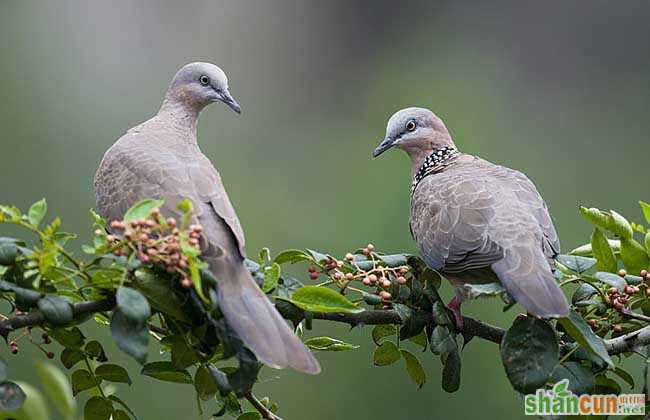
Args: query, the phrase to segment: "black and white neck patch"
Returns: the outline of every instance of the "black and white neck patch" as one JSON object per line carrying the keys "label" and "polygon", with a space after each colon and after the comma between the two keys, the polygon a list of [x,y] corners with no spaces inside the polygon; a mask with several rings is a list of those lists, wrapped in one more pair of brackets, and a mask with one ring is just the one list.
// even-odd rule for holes
{"label": "black and white neck patch", "polygon": [[427,157],[415,175],[411,185],[411,195],[412,195],[420,181],[430,174],[438,171],[444,163],[461,154],[458,150],[452,147],[447,146],[435,150]]}

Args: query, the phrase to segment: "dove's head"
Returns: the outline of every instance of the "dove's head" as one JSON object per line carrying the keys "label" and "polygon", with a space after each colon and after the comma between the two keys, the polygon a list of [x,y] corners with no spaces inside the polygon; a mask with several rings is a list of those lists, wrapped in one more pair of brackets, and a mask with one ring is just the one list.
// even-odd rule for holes
{"label": "dove's head", "polygon": [[167,93],[166,100],[177,105],[186,106],[199,111],[212,102],[222,102],[237,113],[241,112],[240,106],[229,92],[227,76],[219,67],[213,64],[202,62],[194,62],[186,65],[179,70],[174,77],[170,85]]}
{"label": "dove's head", "polygon": [[373,152],[373,157],[376,157],[394,146],[406,151],[412,159],[419,156],[430,154],[433,150],[444,147],[455,147],[450,135],[442,120],[431,111],[425,108],[409,107],[401,110],[392,115],[388,122],[386,132],[385,138],[376,148]]}

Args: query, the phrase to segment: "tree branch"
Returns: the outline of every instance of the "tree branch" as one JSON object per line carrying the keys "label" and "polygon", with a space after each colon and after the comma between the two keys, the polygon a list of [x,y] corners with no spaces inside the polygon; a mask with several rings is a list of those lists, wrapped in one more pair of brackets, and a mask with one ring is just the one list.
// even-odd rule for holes
{"label": "tree branch", "polygon": [[[393,310],[367,310],[362,312],[353,314],[343,313],[314,313],[314,319],[318,319],[346,323],[352,326],[363,324],[368,325],[391,324],[401,324],[402,320],[397,312]],[[475,336],[499,344],[505,332],[503,329],[491,325],[468,317],[463,317],[464,324],[463,328],[460,332],[466,335]],[[426,321],[429,324],[434,324],[433,315],[428,315]]]}
{"label": "tree branch", "polygon": [[[43,324],[46,321],[44,316],[40,311],[36,311],[29,314],[17,316],[0,322],[0,335],[6,338],[10,332],[26,327],[31,327]],[[100,301],[93,301],[81,302],[73,305],[73,314],[75,320],[85,315],[112,310],[115,304],[114,300],[102,300]]]}
{"label": "tree branch", "polygon": [[[393,310],[367,310],[359,313],[314,313],[314,319],[324,320],[348,324],[352,326],[363,325],[401,324],[402,320],[397,312]],[[605,346],[610,356],[626,352],[633,352],[640,353],[644,346],[650,345],[650,325],[635,331],[612,339],[604,340]],[[466,335],[478,337],[494,343],[500,344],[506,330],[469,317],[463,317],[464,325],[460,332]],[[46,320],[41,311],[36,311],[29,314],[13,317],[0,322],[0,334],[6,338],[10,332],[21,328],[42,325]],[[85,315],[112,310],[115,304],[114,300],[108,299],[106,300],[81,302],[73,305],[74,318],[78,319]],[[426,321],[430,326],[435,323],[433,316],[429,314]]]}
{"label": "tree branch", "polygon": [[643,347],[650,344],[650,326],[647,326],[640,329],[612,339],[605,340],[605,347],[609,354],[612,355],[628,352],[642,353]]}

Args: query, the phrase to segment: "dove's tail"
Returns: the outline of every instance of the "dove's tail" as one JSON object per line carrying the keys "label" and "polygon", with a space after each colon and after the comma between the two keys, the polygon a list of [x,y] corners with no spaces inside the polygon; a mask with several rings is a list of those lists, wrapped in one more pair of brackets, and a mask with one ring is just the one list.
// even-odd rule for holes
{"label": "dove's tail", "polygon": [[319,363],[298,337],[293,332],[282,317],[256,283],[242,261],[219,268],[218,273],[219,306],[228,323],[244,342],[262,362],[270,367],[278,369],[289,367],[301,372],[312,374],[318,374],[321,369]]}
{"label": "dove's tail", "polygon": [[529,312],[534,315],[544,317],[568,317],[569,307],[566,298],[556,281],[546,259],[541,251],[533,250],[529,248],[515,246],[506,250],[504,258],[493,264],[492,268],[509,294]]}

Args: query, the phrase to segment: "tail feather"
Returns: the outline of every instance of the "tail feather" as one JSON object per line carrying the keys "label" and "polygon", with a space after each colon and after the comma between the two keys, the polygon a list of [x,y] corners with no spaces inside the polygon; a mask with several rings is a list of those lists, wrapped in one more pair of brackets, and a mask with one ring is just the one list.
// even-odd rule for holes
{"label": "tail feather", "polygon": [[230,265],[232,269],[226,274],[219,275],[219,305],[228,323],[244,342],[262,362],[270,367],[278,369],[289,367],[301,372],[312,374],[318,374],[321,369],[319,363],[298,337],[293,332],[286,322],[257,285],[242,263]]}
{"label": "tail feather", "polygon": [[566,298],[556,281],[542,252],[522,247],[513,247],[506,250],[504,258],[493,264],[492,268],[509,294],[529,312],[534,315],[544,317],[568,317],[569,307]]}

